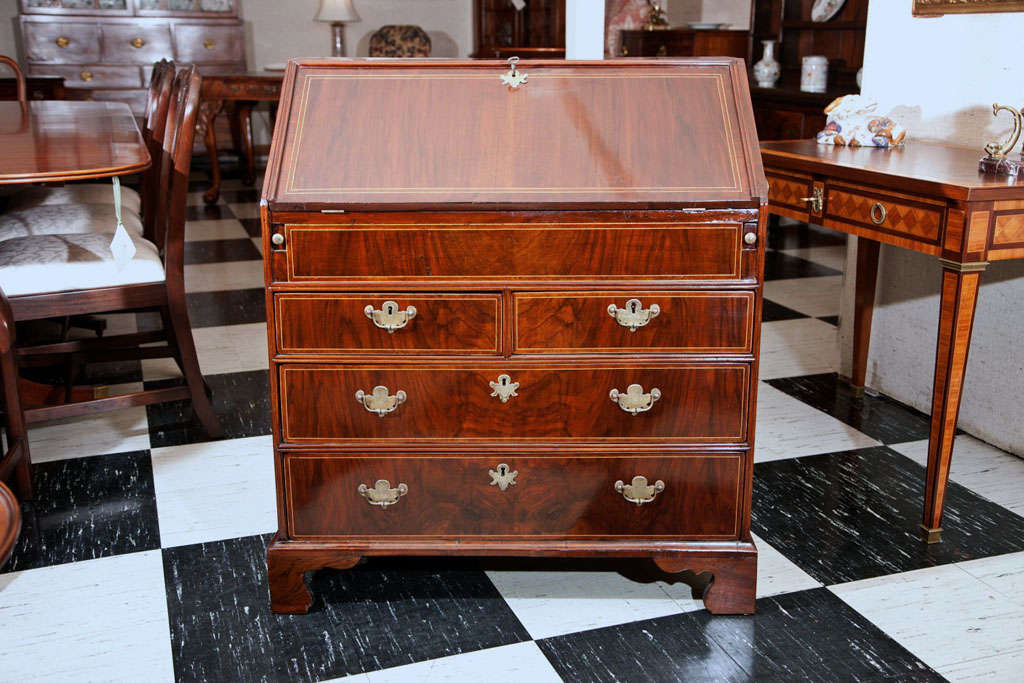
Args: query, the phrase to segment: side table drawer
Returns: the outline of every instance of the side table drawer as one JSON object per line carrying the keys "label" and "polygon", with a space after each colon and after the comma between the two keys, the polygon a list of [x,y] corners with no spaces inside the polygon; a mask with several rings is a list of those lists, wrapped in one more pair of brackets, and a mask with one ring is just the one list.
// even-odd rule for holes
{"label": "side table drawer", "polygon": [[72,66],[50,66],[34,71],[64,77],[66,88],[138,88],[143,87],[140,69],[136,66],[113,66],[84,64]]}
{"label": "side table drawer", "polygon": [[170,32],[168,25],[141,25],[109,24],[103,27],[102,52],[104,61],[119,63],[151,64],[160,59],[169,57],[172,53]]}
{"label": "side table drawer", "polygon": [[180,62],[201,64],[206,63],[237,62],[243,59],[243,29],[239,26],[228,26],[189,24],[179,24],[174,27],[174,56]]}
{"label": "side table drawer", "polygon": [[788,215],[805,220],[809,220],[811,213],[811,203],[807,200],[813,196],[814,188],[814,183],[812,178],[808,176],[792,175],[783,175],[772,173],[766,173],[769,186],[769,201],[774,207],[786,209]]}
{"label": "side table drawer", "polygon": [[641,367],[629,363],[573,364],[463,361],[457,364],[304,365],[290,364],[280,366],[281,440],[294,443],[335,443],[371,440],[469,442],[476,440],[512,441],[532,438],[559,441],[646,442],[669,441],[738,443],[746,440],[749,364],[649,365]]}
{"label": "side table drawer", "polygon": [[25,55],[27,62],[42,62],[58,64],[65,63],[90,63],[100,61],[100,29],[97,24],[72,22],[48,23],[32,21],[22,21]]}
{"label": "side table drawer", "polygon": [[318,293],[286,293],[275,296],[277,349],[280,354],[342,353],[351,354],[381,353],[388,354],[408,354],[479,353],[497,355],[500,351],[501,299],[499,294],[418,294],[386,293],[352,294]]}
{"label": "side table drawer", "polygon": [[[615,536],[725,539],[736,537],[744,454],[621,457],[587,454],[568,454],[563,457],[522,457],[512,454],[444,458],[407,454],[380,457],[345,457],[316,453],[283,456],[287,513],[291,538],[411,536],[601,537]],[[633,480],[637,476],[646,478],[648,486],[663,485],[652,490]],[[652,499],[642,503],[629,502],[623,493],[639,500]]]}
{"label": "side table drawer", "polygon": [[751,352],[755,298],[754,292],[678,292],[630,291],[626,292],[566,292],[518,293],[513,295],[513,350],[517,353],[612,352],[616,351],[694,353],[708,352],[747,353]]}
{"label": "side table drawer", "polygon": [[879,192],[866,188],[855,188],[838,185],[829,185],[827,189],[825,219],[832,219],[861,225],[870,229],[906,237],[918,241],[922,240],[938,245],[941,235],[944,210],[942,206]]}

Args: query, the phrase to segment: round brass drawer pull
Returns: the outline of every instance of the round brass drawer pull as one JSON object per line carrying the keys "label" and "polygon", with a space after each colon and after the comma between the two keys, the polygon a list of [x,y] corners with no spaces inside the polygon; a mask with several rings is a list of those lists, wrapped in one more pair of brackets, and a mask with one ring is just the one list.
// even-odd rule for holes
{"label": "round brass drawer pull", "polygon": [[283,233],[278,232],[271,235],[271,241],[274,246],[280,246],[284,244],[285,238]]}
{"label": "round brass drawer pull", "polygon": [[81,72],[80,75],[81,80],[85,82],[93,81],[93,76],[92,72],[86,70]]}
{"label": "round brass drawer pull", "polygon": [[757,241],[757,232],[747,232],[744,236],[744,243],[748,245],[753,246]]}
{"label": "round brass drawer pull", "polygon": [[364,497],[370,505],[381,507],[386,507],[394,504],[398,502],[400,498],[408,493],[408,486],[403,483],[399,483],[396,488],[392,488],[388,480],[387,479],[377,480],[372,488],[369,487],[365,484],[360,484],[357,489],[360,495]]}
{"label": "round brass drawer pull", "polygon": [[59,48],[64,49],[68,47],[71,41],[67,36],[61,36],[56,39],[55,43]]}
{"label": "round brass drawer pull", "polygon": [[397,330],[405,327],[417,314],[417,309],[413,306],[409,306],[404,310],[400,310],[398,304],[393,301],[385,301],[380,310],[376,310],[372,305],[367,305],[364,309],[364,313],[377,327],[393,333]]}
{"label": "round brass drawer pull", "polygon": [[203,43],[204,48],[208,50],[213,50],[216,46],[216,41],[211,38],[207,38]]}
{"label": "round brass drawer pull", "polygon": [[640,413],[648,411],[653,407],[654,403],[661,398],[661,391],[657,388],[652,388],[649,393],[644,393],[642,385],[636,384],[632,384],[627,387],[627,391],[623,393],[616,389],[612,389],[609,393],[610,399],[619,406],[622,410],[635,416]]}
{"label": "round brass drawer pull", "polygon": [[621,480],[616,481],[614,485],[615,491],[619,493],[629,502],[639,505],[652,502],[658,494],[665,490],[665,483],[661,480],[655,481],[653,485],[649,485],[646,477],[640,476],[635,476],[632,480],[630,484],[626,484]]}
{"label": "round brass drawer pull", "polygon": [[140,49],[146,45],[146,41],[142,38],[136,37],[129,42],[133,48]]}
{"label": "round brass drawer pull", "polygon": [[626,301],[625,308],[619,308],[614,304],[609,305],[607,310],[610,316],[614,318],[620,326],[628,328],[631,332],[635,332],[638,328],[645,326],[653,319],[660,314],[660,308],[658,304],[652,304],[649,308],[644,309],[640,300],[635,298]]}
{"label": "round brass drawer pull", "polygon": [[376,413],[379,417],[383,417],[397,409],[399,405],[403,403],[407,400],[407,396],[405,392],[401,390],[397,391],[395,395],[390,395],[386,386],[376,386],[369,395],[362,390],[358,390],[355,395],[356,400],[361,403],[368,412]]}
{"label": "round brass drawer pull", "polygon": [[872,222],[876,225],[880,225],[885,222],[887,215],[887,210],[881,203],[875,202],[871,208],[870,215]]}

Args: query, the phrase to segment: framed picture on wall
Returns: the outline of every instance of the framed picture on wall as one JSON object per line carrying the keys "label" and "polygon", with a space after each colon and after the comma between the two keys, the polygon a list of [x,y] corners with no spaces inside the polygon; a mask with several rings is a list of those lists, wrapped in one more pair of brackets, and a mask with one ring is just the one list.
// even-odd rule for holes
{"label": "framed picture on wall", "polygon": [[913,12],[914,16],[933,16],[958,13],[986,13],[1024,11],[1024,0],[914,0]]}

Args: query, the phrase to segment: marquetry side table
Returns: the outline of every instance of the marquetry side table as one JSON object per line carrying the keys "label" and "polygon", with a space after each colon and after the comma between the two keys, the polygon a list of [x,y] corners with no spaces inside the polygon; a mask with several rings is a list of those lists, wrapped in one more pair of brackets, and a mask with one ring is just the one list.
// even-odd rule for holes
{"label": "marquetry side table", "polygon": [[880,243],[937,256],[942,264],[941,303],[934,381],[922,535],[929,543],[940,541],[943,505],[981,275],[990,261],[1024,258],[1024,182],[979,173],[976,166],[981,153],[975,149],[914,141],[899,149],[833,147],[808,140],[763,143],[762,156],[770,187],[770,212],[858,236],[852,384],[862,390],[865,381]]}

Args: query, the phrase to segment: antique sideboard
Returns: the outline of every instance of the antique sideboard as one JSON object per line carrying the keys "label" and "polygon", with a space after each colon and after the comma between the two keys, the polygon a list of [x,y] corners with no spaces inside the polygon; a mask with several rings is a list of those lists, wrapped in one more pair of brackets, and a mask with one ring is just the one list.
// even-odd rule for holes
{"label": "antique sideboard", "polygon": [[62,76],[70,98],[127,102],[138,117],[144,113],[147,87],[153,62],[164,58],[199,66],[201,71],[244,72],[246,68],[244,29],[238,14],[238,0],[20,0],[19,26],[23,65],[28,75]]}
{"label": "antique sideboard", "polygon": [[303,60],[289,63],[261,201],[279,529],[267,553],[272,608],[278,612],[304,613],[313,603],[303,575],[323,567],[350,568],[363,557],[388,555],[616,556],[646,559],[671,576],[686,569],[714,574],[703,601],[715,613],[750,613],[754,608],[757,552],[749,532],[767,189],[759,155],[743,59],[705,58],[589,62],[537,61]]}

